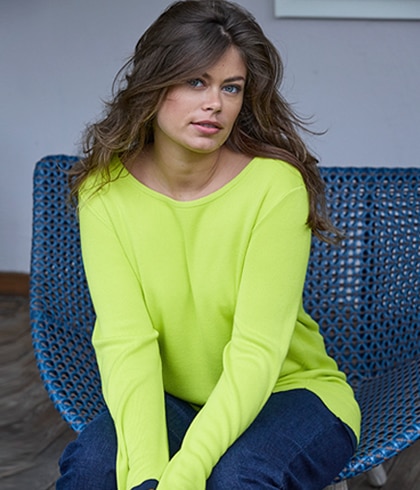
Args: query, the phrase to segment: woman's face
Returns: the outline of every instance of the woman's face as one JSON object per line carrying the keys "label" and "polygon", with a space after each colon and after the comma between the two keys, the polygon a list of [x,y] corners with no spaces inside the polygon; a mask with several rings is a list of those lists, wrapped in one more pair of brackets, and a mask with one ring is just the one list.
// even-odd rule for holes
{"label": "woman's face", "polygon": [[184,83],[170,88],[160,107],[156,117],[154,128],[154,139],[155,145],[166,145],[166,149],[185,152],[202,153],[211,153],[218,150],[227,140],[242,107],[247,72],[245,64],[237,48],[230,47],[218,62],[203,73],[198,73],[196,77]]}

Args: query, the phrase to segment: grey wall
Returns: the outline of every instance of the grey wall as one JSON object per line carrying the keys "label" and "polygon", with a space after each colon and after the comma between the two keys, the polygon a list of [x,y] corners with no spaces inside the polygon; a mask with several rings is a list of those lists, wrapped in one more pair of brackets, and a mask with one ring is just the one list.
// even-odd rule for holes
{"label": "grey wall", "polygon": [[[31,182],[34,163],[44,155],[55,153],[77,153],[80,134],[86,124],[101,112],[101,100],[109,95],[113,77],[131,51],[139,35],[170,2],[166,0],[71,0],[0,0],[0,148],[2,153],[0,188],[0,271],[29,271],[29,261],[31,230]],[[329,130],[323,137],[308,139],[308,143],[319,156],[323,165],[420,166],[419,130],[420,126],[420,22],[309,20],[281,20],[274,18],[273,0],[240,0],[239,2],[253,12],[283,56],[286,67],[284,93],[300,114],[313,117],[313,130]]]}

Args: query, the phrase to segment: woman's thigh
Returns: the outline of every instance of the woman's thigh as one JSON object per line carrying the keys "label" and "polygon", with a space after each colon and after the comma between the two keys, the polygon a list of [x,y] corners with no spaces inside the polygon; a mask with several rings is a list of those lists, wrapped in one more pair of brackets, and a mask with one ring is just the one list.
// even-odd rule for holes
{"label": "woman's thigh", "polygon": [[215,467],[207,483],[207,490],[268,490],[272,489],[297,490],[320,490],[329,484],[341,470],[354,452],[356,444],[355,436],[350,429],[331,413],[319,398],[308,390],[301,389],[276,393],[271,396],[264,408],[244,434],[231,446]]}
{"label": "woman's thigh", "polygon": [[[116,467],[117,439],[113,421],[108,411],[106,410],[91,421],[79,435],[77,439],[68,445],[62,455],[59,463],[61,475],[56,485],[57,490],[84,490],[100,488],[102,490],[116,490]],[[178,451],[184,436],[196,413],[190,405],[166,393],[165,398],[169,448],[171,456]]]}
{"label": "woman's thigh", "polygon": [[111,490],[117,490],[115,466],[117,450],[116,437],[113,421],[108,411],[106,410],[89,423],[79,435],[76,440],[72,441],[65,449],[60,459],[59,464],[61,476],[56,483],[56,490],[96,489]]}

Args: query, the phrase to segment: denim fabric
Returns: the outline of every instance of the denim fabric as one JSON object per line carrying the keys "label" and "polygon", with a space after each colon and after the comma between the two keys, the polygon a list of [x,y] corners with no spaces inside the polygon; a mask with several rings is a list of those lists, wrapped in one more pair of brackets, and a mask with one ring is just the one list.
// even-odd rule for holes
{"label": "denim fabric", "polygon": [[156,488],[158,484],[157,480],[148,480],[142,483],[142,484],[135,487],[131,490],[151,490],[156,489]]}
{"label": "denim fabric", "polygon": [[[229,448],[216,465],[207,482],[206,490],[268,490],[272,489],[297,490],[320,490],[327,486],[340,471],[352,455],[356,446],[356,439],[352,431],[328,410],[319,398],[309,391],[301,389],[273,394],[253,423],[237,441]],[[116,490],[115,468],[116,450],[116,437],[112,420],[108,412],[104,412],[88,425],[75,441],[68,445],[60,460],[61,477],[57,483],[57,490]],[[174,454],[180,447],[184,434],[196,414],[195,410],[186,403],[166,394],[167,419],[170,454]],[[156,482],[148,481],[141,484],[132,490],[146,490],[156,487]]]}

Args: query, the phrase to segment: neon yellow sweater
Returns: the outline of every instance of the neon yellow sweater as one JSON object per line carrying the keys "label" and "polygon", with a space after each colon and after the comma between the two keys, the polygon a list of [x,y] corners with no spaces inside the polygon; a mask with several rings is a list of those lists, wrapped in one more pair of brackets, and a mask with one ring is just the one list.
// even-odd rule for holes
{"label": "neon yellow sweater", "polygon": [[[307,194],[300,173],[286,162],[255,157],[242,172],[222,188],[207,196],[193,201],[179,202],[150,189],[130,175],[117,158],[111,166],[114,180],[92,195],[95,177],[88,179],[80,195],[80,219],[82,250],[89,286],[97,316],[93,339],[101,376],[104,396],[115,423],[118,440],[117,477],[119,490],[127,490],[149,479],[159,480],[159,490],[204,490],[207,477],[223,453],[253,421],[272,392],[304,387],[317,394],[331,410],[359,435],[360,413],[352,391],[333,360],[327,356],[317,324],[303,311],[301,299],[312,235],[306,224],[308,209]],[[164,390],[195,405],[203,406],[188,431],[181,449],[169,462],[164,405]]]}

